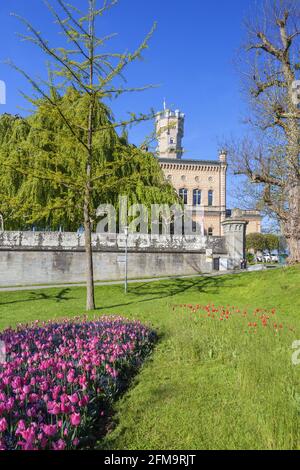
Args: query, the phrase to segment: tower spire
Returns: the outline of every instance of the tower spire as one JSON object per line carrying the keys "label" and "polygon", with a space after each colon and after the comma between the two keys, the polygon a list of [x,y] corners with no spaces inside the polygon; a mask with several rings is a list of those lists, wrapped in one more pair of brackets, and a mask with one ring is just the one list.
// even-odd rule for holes
{"label": "tower spire", "polygon": [[163,104],[163,108],[165,112],[166,110],[166,98],[164,98]]}

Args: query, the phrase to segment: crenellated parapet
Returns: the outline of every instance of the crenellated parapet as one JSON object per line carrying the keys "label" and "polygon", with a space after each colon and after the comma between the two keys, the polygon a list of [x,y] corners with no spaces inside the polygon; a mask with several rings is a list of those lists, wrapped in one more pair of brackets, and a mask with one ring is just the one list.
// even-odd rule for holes
{"label": "crenellated parapet", "polygon": [[[6,231],[0,233],[0,250],[30,251],[84,251],[85,243],[85,238],[84,233],[68,232],[22,232]],[[225,253],[225,249],[224,240],[220,237],[211,237],[187,235],[183,236],[146,234],[134,233],[128,235],[127,242],[129,249],[139,251],[200,252],[204,252],[208,247],[220,254]],[[95,233],[92,236],[92,245],[94,251],[123,251],[126,243],[125,234]]]}
{"label": "crenellated parapet", "polygon": [[168,159],[160,158],[159,162],[162,169],[165,170],[190,171],[188,172],[205,172],[203,173],[212,172],[220,172],[221,166],[218,161],[188,160],[183,160],[179,161],[177,160],[173,161]]}

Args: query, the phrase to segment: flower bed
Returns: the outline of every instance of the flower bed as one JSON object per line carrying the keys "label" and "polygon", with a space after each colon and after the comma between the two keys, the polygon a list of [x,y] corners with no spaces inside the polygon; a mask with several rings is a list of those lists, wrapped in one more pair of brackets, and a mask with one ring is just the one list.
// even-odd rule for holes
{"label": "flower bed", "polygon": [[66,320],[60,323],[53,322],[43,323],[36,322],[30,326],[19,326],[16,330],[8,329],[0,334],[0,340],[4,341],[6,349],[6,362],[0,365],[0,448],[29,450],[38,449],[71,449],[89,445],[92,434],[99,433],[108,414],[112,403],[120,391],[124,389],[130,378],[137,370],[153,346],[155,335],[153,331],[138,322],[131,322],[119,317],[103,317],[97,320],[89,321],[80,319]]}

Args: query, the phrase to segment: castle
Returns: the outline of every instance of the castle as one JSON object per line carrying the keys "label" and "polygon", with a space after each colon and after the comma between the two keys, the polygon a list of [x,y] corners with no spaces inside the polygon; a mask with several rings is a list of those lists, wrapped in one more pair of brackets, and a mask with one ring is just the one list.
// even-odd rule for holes
{"label": "castle", "polygon": [[193,207],[202,206],[204,210],[204,226],[205,234],[209,236],[219,236],[223,235],[222,223],[227,218],[237,216],[241,219],[248,221],[247,233],[252,233],[261,232],[261,222],[262,218],[258,210],[246,211],[237,209],[231,210],[227,209],[226,198],[227,172],[227,154],[225,150],[220,151],[218,160],[205,160],[183,159],[184,150],[182,146],[182,140],[184,136],[184,125],[185,115],[178,110],[174,111],[169,110],[164,106],[165,109],[157,114],[156,119],[156,133],[158,144],[157,151],[160,165],[168,181],[172,184],[179,195],[186,204]]}

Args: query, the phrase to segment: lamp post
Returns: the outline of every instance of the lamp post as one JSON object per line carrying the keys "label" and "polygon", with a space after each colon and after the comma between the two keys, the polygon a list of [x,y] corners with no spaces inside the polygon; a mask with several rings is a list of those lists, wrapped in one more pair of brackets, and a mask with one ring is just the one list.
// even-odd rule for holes
{"label": "lamp post", "polygon": [[4,219],[2,214],[0,214],[0,231],[4,231]]}
{"label": "lamp post", "polygon": [[124,227],[125,243],[125,294],[127,294],[128,290],[128,226],[126,226]]}

